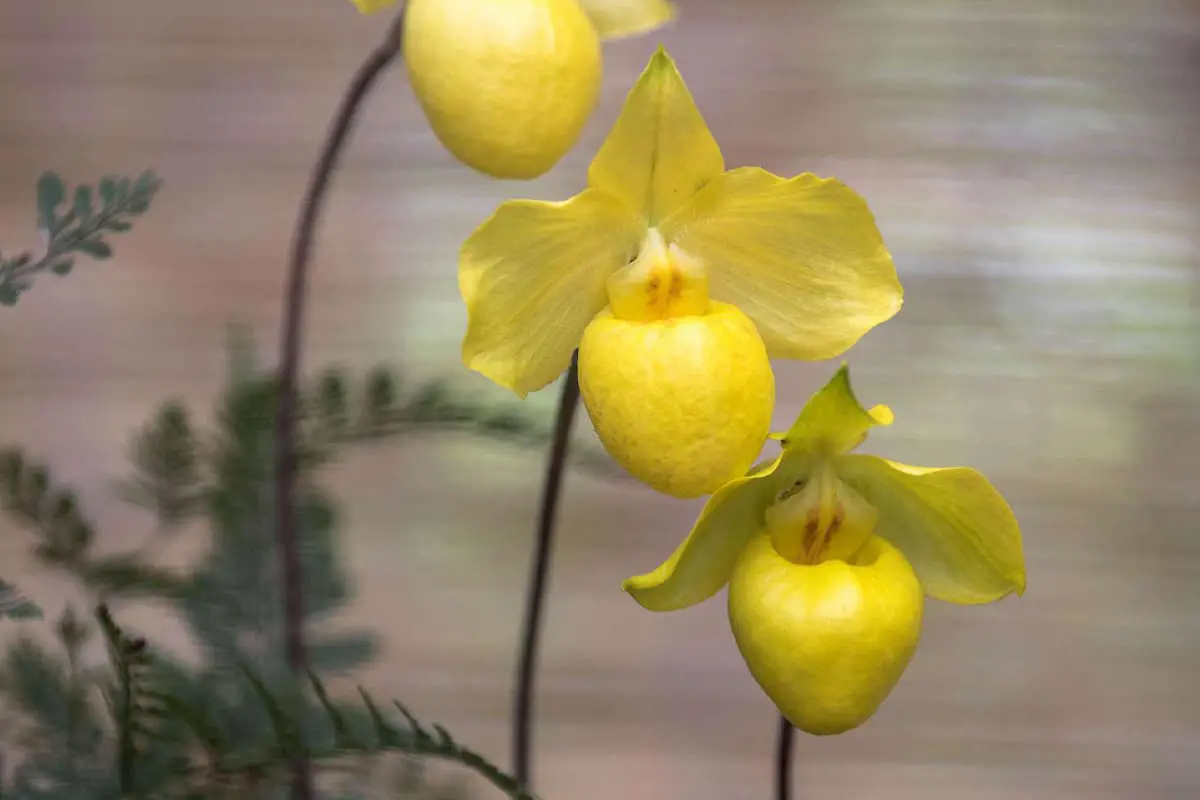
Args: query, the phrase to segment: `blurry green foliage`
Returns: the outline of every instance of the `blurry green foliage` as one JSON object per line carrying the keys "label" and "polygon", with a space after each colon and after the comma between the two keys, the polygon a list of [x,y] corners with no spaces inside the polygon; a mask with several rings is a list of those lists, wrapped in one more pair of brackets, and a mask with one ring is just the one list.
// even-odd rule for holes
{"label": "blurry green foliage", "polygon": [[[142,550],[107,557],[93,554],[94,530],[73,493],[56,482],[48,469],[13,448],[0,451],[0,508],[34,535],[34,554],[43,564],[65,571],[103,601],[148,596],[166,601],[182,616],[203,654],[199,666],[151,652],[147,642],[120,629],[104,601],[95,616],[109,653],[106,666],[89,666],[82,655],[94,628],[68,607],[55,625],[57,650],[21,633],[0,658],[0,692],[7,706],[1,737],[20,754],[16,761],[0,761],[0,795],[25,800],[114,800],[118,798],[283,797],[290,760],[303,756],[324,764],[390,751],[412,758],[441,757],[472,768],[514,799],[527,797],[513,780],[437,726],[428,729],[401,706],[387,714],[364,692],[353,708],[332,700],[314,671],[310,685],[299,686],[284,663],[280,593],[275,571],[271,505],[276,388],[274,376],[256,369],[251,345],[243,340],[232,349],[230,378],[212,434],[198,434],[184,405],[166,402],[134,438],[130,453],[135,473],[120,486],[123,498],[154,513],[157,536],[172,536],[188,519],[206,520],[211,538],[206,554],[184,574],[156,567]],[[311,629],[343,606],[351,593],[336,556],[336,506],[313,482],[313,468],[332,459],[337,447],[439,422],[492,424],[487,415],[465,413],[441,392],[424,392],[411,408],[400,402],[395,377],[379,369],[368,378],[360,407],[353,410],[345,377],[329,371],[302,400],[302,478],[298,501],[311,667],[333,675],[362,665],[375,653],[374,637],[366,631],[319,632]],[[39,273],[70,274],[79,255],[103,261],[113,254],[106,235],[130,230],[132,218],[146,212],[161,183],[150,170],[135,179],[104,177],[95,188],[82,184],[70,192],[56,172],[44,172],[37,185],[37,220],[45,241],[44,255],[0,256],[0,305],[14,306]],[[39,619],[41,608],[0,578],[0,619]],[[397,796],[452,797],[414,780],[412,767],[402,774]]]}
{"label": "blurry green foliage", "polygon": [[[67,275],[74,268],[74,254],[82,254],[98,260],[110,258],[112,251],[104,234],[124,232],[131,229],[131,219],[147,211],[161,183],[152,171],[145,171],[135,179],[104,176],[95,191],[88,185],[76,186],[69,208],[64,208],[68,195],[67,188],[55,171],[45,171],[38,181],[36,195],[38,229],[43,232],[46,243],[45,253],[38,259],[27,251],[7,258],[0,252],[0,306],[14,306],[22,293],[28,289],[37,274],[47,271],[57,275]],[[0,618],[24,619],[41,616],[40,608],[6,581],[0,578]],[[94,201],[97,193],[100,201],[99,207]],[[36,491],[36,485],[22,488]]]}
{"label": "blurry green foliage", "polygon": [[17,620],[40,619],[42,615],[42,611],[38,605],[23,595],[16,587],[0,578],[0,618],[8,618]]}
{"label": "blurry green foliage", "polygon": [[117,800],[127,798],[200,798],[237,800],[286,797],[290,761],[299,756],[362,778],[370,776],[363,769],[347,770],[348,761],[394,752],[406,757],[392,779],[387,796],[451,800],[462,796],[450,787],[427,784],[417,758],[440,758],[471,768],[512,799],[534,800],[512,779],[475,752],[461,746],[442,726],[424,724],[398,703],[388,712],[361,688],[358,704],[333,701],[316,675],[302,688],[288,681],[269,687],[253,667],[241,666],[241,679],[251,701],[246,711],[259,717],[271,730],[257,747],[246,747],[211,703],[211,696],[178,683],[177,665],[161,663],[144,638],[132,636],[117,625],[108,608],[101,604],[95,614],[108,651],[107,669],[85,667],[81,654],[92,631],[68,609],[56,629],[63,652],[59,654],[23,635],[9,647],[0,666],[0,688],[20,718],[4,732],[25,754],[2,796],[33,800]]}
{"label": "blurry green foliage", "polygon": [[[350,587],[337,556],[337,504],[318,485],[319,470],[346,447],[435,426],[528,434],[529,427],[509,422],[515,415],[473,407],[435,383],[403,396],[397,376],[379,368],[358,383],[330,370],[302,393],[299,442],[301,469],[298,502],[312,684],[298,687],[284,659],[282,609],[273,536],[273,444],[277,387],[274,375],[258,370],[252,349],[243,341],[231,355],[229,380],[211,431],[198,429],[184,404],[168,400],[133,437],[130,452],[133,474],[119,485],[122,497],[154,514],[156,537],[178,536],[188,521],[203,521],[209,533],[207,549],[184,571],[158,567],[144,550],[98,555],[94,527],[71,492],[56,481],[51,471],[14,448],[0,449],[0,508],[34,535],[34,554],[45,565],[67,572],[103,604],[150,597],[166,603],[179,615],[202,654],[200,664],[188,664],[163,652],[151,656],[145,642],[118,629],[104,604],[97,619],[108,644],[111,669],[98,675],[79,666],[80,622],[60,623],[61,652],[52,651],[24,636],[12,646],[1,668],[3,694],[22,712],[22,758],[9,791],[19,798],[185,797],[283,797],[289,760],[301,754],[325,763],[388,751],[450,759],[475,770],[514,797],[524,796],[512,780],[437,726],[425,727],[398,705],[388,714],[365,693],[353,707],[331,700],[317,675],[337,675],[364,665],[377,647],[369,631],[326,630],[322,624],[350,600]],[[98,688],[107,702],[99,707],[92,696]]]}
{"label": "blurry green foliage", "polygon": [[0,305],[13,306],[31,285],[35,276],[47,271],[60,276],[69,274],[73,269],[76,257],[81,255],[96,260],[107,260],[113,253],[106,235],[130,230],[133,219],[147,211],[161,183],[153,171],[146,171],[135,178],[104,176],[97,186],[79,185],[71,192],[57,173],[48,170],[39,178],[36,195],[38,228],[45,238],[45,252],[37,258],[27,251],[11,257],[0,256]]}
{"label": "blurry green foliage", "polygon": [[[354,670],[373,658],[377,642],[371,632],[321,629],[350,600],[350,584],[338,561],[336,503],[318,484],[319,469],[351,446],[422,432],[457,431],[524,445],[538,445],[551,438],[550,420],[511,405],[497,407],[462,396],[438,380],[408,389],[398,374],[379,367],[358,382],[331,368],[300,393],[297,448],[301,466],[296,508],[303,565],[310,680],[299,683],[284,661],[282,606],[273,533],[274,430],[278,388],[274,374],[259,367],[252,342],[237,330],[231,340],[228,380],[211,430],[198,429],[188,408],[176,401],[165,402],[131,439],[132,475],[120,483],[120,496],[154,515],[154,542],[202,527],[209,536],[203,554],[184,571],[158,567],[145,547],[115,555],[94,553],[96,530],[73,493],[19,448],[0,448],[0,509],[32,534],[37,560],[74,578],[98,603],[94,623],[67,607],[55,625],[57,647],[20,633],[0,658],[0,694],[7,706],[0,739],[20,756],[0,762],[0,796],[25,800],[117,800],[121,798],[284,798],[292,759],[304,757],[355,782],[335,796],[348,800],[380,795],[361,789],[379,769],[368,756],[391,752],[404,758],[385,796],[450,800],[464,796],[453,785],[436,786],[425,779],[422,758],[436,757],[469,767],[511,798],[529,798],[511,777],[457,742],[443,727],[421,723],[404,707],[383,708],[363,690],[354,704],[331,699],[321,678]],[[38,273],[69,274],[78,254],[102,261],[112,254],[106,235],[130,230],[131,220],[147,210],[161,182],[149,171],[134,179],[105,177],[97,185],[67,188],[55,173],[46,172],[37,185],[38,226],[47,241],[44,255],[0,256],[0,305],[14,305]],[[112,604],[143,597],[167,604],[182,620],[201,653],[200,663],[184,663],[120,628],[109,609]],[[39,606],[0,579],[0,620],[40,618]],[[577,448],[577,461],[613,475],[622,474],[595,449]],[[101,666],[85,662],[85,646],[99,629],[109,657]]]}

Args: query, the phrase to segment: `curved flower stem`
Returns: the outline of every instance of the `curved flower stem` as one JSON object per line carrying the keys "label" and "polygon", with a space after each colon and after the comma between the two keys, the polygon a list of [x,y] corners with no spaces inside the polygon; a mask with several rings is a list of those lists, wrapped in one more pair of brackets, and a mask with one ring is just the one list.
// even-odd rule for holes
{"label": "curved flower stem", "polygon": [[792,747],[795,729],[785,717],[780,716],[778,740],[775,765],[775,800],[791,800]]}
{"label": "curved flower stem", "polygon": [[512,770],[517,780],[526,787],[530,786],[530,751],[533,710],[533,696],[542,612],[545,600],[557,508],[569,449],[571,430],[579,399],[578,351],[573,356],[563,384],[557,411],[553,439],[542,491],[535,546],[527,590],[515,689],[512,728]]}
{"label": "curved flower stem", "polygon": [[[320,216],[322,203],[357,113],[382,71],[400,55],[404,13],[403,9],[390,26],[384,39],[359,68],[344,94],[311,176],[294,233],[287,279],[278,376],[278,400],[275,443],[275,539],[280,562],[284,609],[284,634],[288,666],[302,676],[308,664],[304,635],[303,578],[295,512],[295,490],[298,474],[298,458],[295,437],[298,398],[297,386],[309,265],[314,235]],[[297,800],[311,800],[314,796],[311,766],[307,759],[297,758],[293,764],[293,797]]]}

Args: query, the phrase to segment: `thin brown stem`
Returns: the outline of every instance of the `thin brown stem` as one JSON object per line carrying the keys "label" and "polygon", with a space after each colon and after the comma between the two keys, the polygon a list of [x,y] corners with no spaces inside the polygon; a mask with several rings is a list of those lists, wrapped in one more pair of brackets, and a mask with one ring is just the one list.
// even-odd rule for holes
{"label": "thin brown stem", "polygon": [[795,729],[785,717],[780,716],[775,766],[775,800],[790,800],[792,795],[791,786],[791,778],[793,758],[792,754]]}
{"label": "thin brown stem", "polygon": [[552,444],[543,485],[535,544],[527,592],[514,697],[512,745],[512,769],[517,782],[530,788],[530,761],[535,681],[542,614],[545,603],[557,511],[563,478],[566,470],[571,431],[579,399],[577,351],[573,356],[563,384],[558,407]]}
{"label": "thin brown stem", "polygon": [[[295,434],[298,399],[297,385],[302,346],[302,336],[310,260],[313,242],[324,199],[358,111],[383,70],[400,55],[403,9],[391,25],[384,39],[359,68],[346,90],[313,170],[294,233],[287,279],[278,376],[278,402],[276,426],[275,535],[281,570],[287,662],[293,671],[302,675],[308,666],[304,634],[303,579],[295,513],[295,492],[298,474],[298,462]],[[293,763],[293,797],[297,800],[311,800],[314,796],[311,766],[307,759],[299,758]]]}

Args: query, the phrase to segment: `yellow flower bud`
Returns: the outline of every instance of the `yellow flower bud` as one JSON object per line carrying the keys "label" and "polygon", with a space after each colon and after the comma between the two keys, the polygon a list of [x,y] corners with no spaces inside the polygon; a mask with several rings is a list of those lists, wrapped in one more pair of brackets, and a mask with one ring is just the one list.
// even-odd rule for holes
{"label": "yellow flower bud", "polygon": [[547,172],[573,147],[596,103],[601,81],[602,63],[599,33],[577,0],[409,0],[402,44],[411,84],[437,138],[459,161],[496,178],[530,179]]}

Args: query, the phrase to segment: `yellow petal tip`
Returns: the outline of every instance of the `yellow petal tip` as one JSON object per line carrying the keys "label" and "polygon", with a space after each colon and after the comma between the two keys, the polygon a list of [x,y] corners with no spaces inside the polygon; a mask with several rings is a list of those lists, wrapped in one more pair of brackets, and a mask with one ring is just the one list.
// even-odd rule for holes
{"label": "yellow petal tip", "polygon": [[643,590],[650,589],[662,583],[662,579],[655,579],[655,573],[645,575],[635,576],[622,581],[621,588],[623,592],[627,594],[644,609],[654,611],[661,610],[644,601]]}
{"label": "yellow petal tip", "polygon": [[677,11],[675,5],[667,0],[579,0],[581,6],[590,19],[602,40],[610,40],[626,38],[642,35],[666,25],[676,19]]}
{"label": "yellow petal tip", "polygon": [[362,15],[369,15],[395,5],[396,0],[351,0]]}
{"label": "yellow petal tip", "polygon": [[526,399],[529,390],[517,384],[506,371],[496,369],[493,363],[482,354],[478,353],[464,345],[463,352],[463,363],[468,370],[480,374],[495,384],[514,393],[522,400]]}
{"label": "yellow petal tip", "polygon": [[666,49],[664,45],[660,43],[648,63],[644,71],[644,75],[648,77],[658,77],[673,72],[677,72],[678,68],[675,62]]}
{"label": "yellow petal tip", "polygon": [[888,405],[878,404],[870,409],[868,413],[878,426],[890,426],[894,421],[894,414]]}
{"label": "yellow petal tip", "polygon": [[843,361],[829,382],[811,397],[799,414],[794,424],[782,438],[785,448],[798,446],[809,450],[821,450],[831,454],[849,452],[862,443],[871,427],[890,425],[895,418],[889,407],[881,404],[866,410],[858,401],[851,386],[848,364]]}

